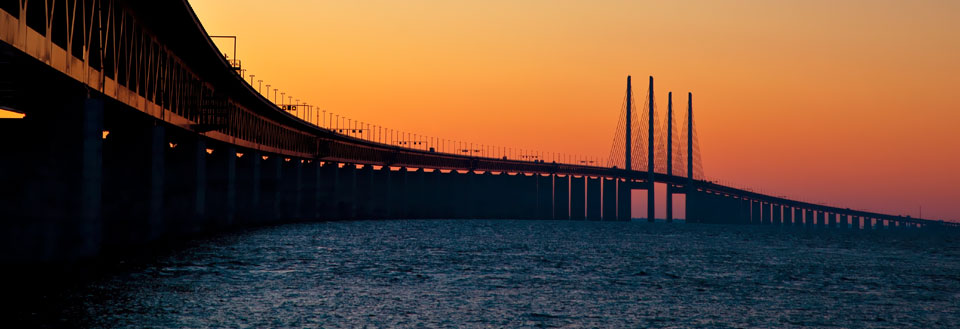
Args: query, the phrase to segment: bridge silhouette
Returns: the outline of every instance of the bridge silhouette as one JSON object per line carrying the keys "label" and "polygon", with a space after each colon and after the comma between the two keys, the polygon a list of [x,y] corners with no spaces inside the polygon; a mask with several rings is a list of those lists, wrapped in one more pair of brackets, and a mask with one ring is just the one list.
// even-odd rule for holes
{"label": "bridge silhouette", "polygon": [[647,190],[647,221],[655,219],[655,183],[667,184],[667,221],[673,220],[673,194],[685,195],[685,221],[702,223],[747,224],[856,230],[957,228],[960,224],[848,209],[766,195],[705,180],[700,160],[691,93],[687,93],[683,124],[676,125],[672,92],[667,97],[666,119],[657,107],[652,76],[642,104],[635,96],[630,77],[609,157],[605,160],[451,141],[342,120],[290,101],[286,103],[246,79],[239,61],[221,54],[186,0],[154,1],[98,0],[1,0],[0,11],[0,107],[25,114],[21,120],[0,120],[4,156],[0,162],[0,210],[3,219],[4,261],[41,261],[93,256],[105,248],[133,245],[158,239],[246,225],[308,220],[398,218],[488,218],[631,221],[631,191]]}

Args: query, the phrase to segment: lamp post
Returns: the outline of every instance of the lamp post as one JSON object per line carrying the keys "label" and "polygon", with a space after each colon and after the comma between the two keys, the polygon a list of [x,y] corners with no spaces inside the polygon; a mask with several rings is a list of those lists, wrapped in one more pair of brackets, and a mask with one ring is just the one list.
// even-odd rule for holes
{"label": "lamp post", "polygon": [[262,84],[263,80],[261,79],[256,81],[258,81],[258,93],[261,93],[262,95]]}
{"label": "lamp post", "polygon": [[255,81],[254,80],[255,75],[251,74],[252,75],[249,75],[251,80],[250,81],[251,86],[253,85],[251,84]]}
{"label": "lamp post", "polygon": [[268,84],[266,86],[266,96],[268,99],[269,95],[269,91],[271,86],[272,85]]}

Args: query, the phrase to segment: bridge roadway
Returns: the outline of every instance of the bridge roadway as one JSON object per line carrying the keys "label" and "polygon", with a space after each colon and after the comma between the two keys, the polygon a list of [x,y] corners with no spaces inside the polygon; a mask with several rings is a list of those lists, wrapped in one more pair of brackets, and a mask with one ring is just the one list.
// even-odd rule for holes
{"label": "bridge roadway", "polygon": [[[37,261],[69,259],[97,254],[104,247],[122,247],[159,239],[244,225],[296,220],[374,218],[524,218],[590,220],[630,220],[631,206],[626,196],[634,189],[649,189],[648,173],[611,168],[465,156],[404,148],[337,134],[290,115],[259,94],[219,52],[186,1],[58,0],[50,1],[0,1],[0,105],[27,114],[23,120],[0,120],[0,139],[17,142],[0,144],[0,186],[4,261]],[[686,211],[689,222],[796,225],[860,228],[945,227],[957,224],[878,214],[800,202],[656,172],[653,181],[670,185],[671,194],[686,194]]]}

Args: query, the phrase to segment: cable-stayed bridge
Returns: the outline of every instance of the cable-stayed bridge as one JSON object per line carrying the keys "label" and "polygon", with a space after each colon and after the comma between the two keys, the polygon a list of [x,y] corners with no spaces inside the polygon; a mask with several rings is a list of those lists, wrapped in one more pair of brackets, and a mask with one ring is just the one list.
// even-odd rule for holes
{"label": "cable-stayed bridge", "polygon": [[651,76],[647,90],[638,98],[629,79],[609,157],[600,159],[460,142],[402,132],[340,118],[281,98],[247,77],[238,60],[222,55],[185,0],[155,1],[96,0],[0,0],[0,108],[24,114],[22,119],[0,120],[3,156],[0,160],[0,214],[6,261],[54,260],[95,254],[105,247],[120,247],[157,239],[251,224],[320,219],[425,218],[503,218],[622,221],[632,220],[631,191],[648,190],[647,220],[654,219],[654,184],[668,185],[667,220],[673,220],[672,194],[683,194],[687,222],[752,224],[845,229],[956,228],[958,224],[814,204],[756,193],[704,180],[691,94],[667,97],[667,113],[657,104]]}

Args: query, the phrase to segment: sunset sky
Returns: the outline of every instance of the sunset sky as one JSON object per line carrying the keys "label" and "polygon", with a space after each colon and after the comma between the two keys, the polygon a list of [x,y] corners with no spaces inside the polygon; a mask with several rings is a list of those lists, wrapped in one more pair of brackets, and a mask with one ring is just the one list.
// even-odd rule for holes
{"label": "sunset sky", "polygon": [[[429,135],[498,145],[605,157],[609,152],[628,74],[634,76],[636,94],[646,93],[646,76],[655,76],[658,104],[665,110],[667,92],[692,93],[706,177],[776,195],[859,209],[917,216],[921,205],[926,218],[960,220],[960,137],[956,131],[960,123],[960,1],[623,1],[525,0],[453,1],[449,0],[317,1],[190,0],[209,34],[239,36],[238,57],[249,72],[303,101],[358,120]],[[231,54],[231,46],[224,41],[220,49]]]}

